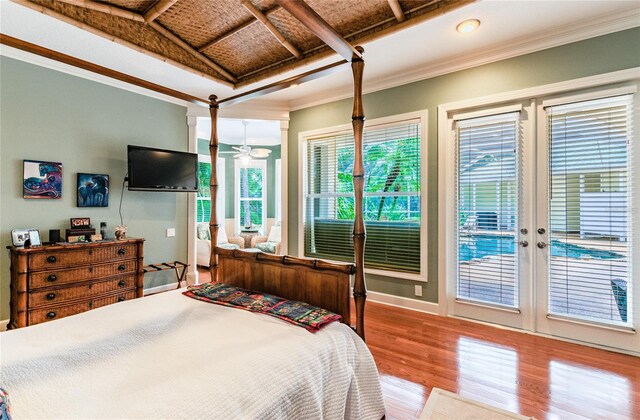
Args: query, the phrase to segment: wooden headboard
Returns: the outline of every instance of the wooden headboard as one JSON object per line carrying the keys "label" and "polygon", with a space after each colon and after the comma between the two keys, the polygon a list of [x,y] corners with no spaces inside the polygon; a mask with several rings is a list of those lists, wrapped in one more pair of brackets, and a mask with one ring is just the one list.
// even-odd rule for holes
{"label": "wooden headboard", "polygon": [[218,258],[218,275],[221,282],[231,285],[276,295],[288,299],[302,301],[331,311],[342,316],[342,322],[350,325],[350,277],[355,271],[355,265],[334,263],[321,260],[238,250],[230,250],[218,247],[216,251]]}

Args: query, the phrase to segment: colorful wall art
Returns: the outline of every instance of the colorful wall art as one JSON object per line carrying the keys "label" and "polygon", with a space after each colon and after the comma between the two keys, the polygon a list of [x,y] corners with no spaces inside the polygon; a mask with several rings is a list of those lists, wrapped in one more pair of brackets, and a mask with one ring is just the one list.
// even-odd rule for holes
{"label": "colorful wall art", "polygon": [[99,174],[94,174],[78,173],[77,178],[77,207],[108,207],[109,175]]}
{"label": "colorful wall art", "polygon": [[62,196],[62,163],[56,162],[35,161],[31,160],[23,160],[23,197],[26,199],[60,199]]}

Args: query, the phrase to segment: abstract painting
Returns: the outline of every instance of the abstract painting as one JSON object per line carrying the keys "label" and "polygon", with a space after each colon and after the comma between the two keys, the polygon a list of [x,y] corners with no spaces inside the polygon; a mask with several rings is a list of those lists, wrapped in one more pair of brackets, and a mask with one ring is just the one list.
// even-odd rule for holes
{"label": "abstract painting", "polygon": [[35,161],[31,160],[23,160],[23,197],[27,199],[61,199],[62,195],[62,163],[56,162]]}
{"label": "abstract painting", "polygon": [[109,189],[109,175],[101,174],[96,174],[78,173],[77,178],[77,207],[108,207]]}

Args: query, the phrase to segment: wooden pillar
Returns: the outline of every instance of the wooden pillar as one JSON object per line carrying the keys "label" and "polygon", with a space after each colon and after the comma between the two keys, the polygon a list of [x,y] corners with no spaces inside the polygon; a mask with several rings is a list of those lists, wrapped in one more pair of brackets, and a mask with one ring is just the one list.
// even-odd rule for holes
{"label": "wooden pillar", "polygon": [[209,265],[212,282],[217,282],[218,278],[217,279],[218,260],[216,252],[219,223],[218,225],[217,205],[218,181],[217,172],[217,164],[219,144],[217,129],[219,104],[216,95],[209,95],[210,105],[209,105],[211,120],[211,135],[209,149],[211,160],[210,194],[211,196],[210,219],[211,252]]}
{"label": "wooden pillar", "polygon": [[[352,119],[354,138],[355,156],[353,170],[353,176],[355,211],[353,236],[356,270],[354,277],[354,287],[353,291],[356,313],[356,333],[365,341],[364,320],[364,311],[367,292],[364,274],[364,254],[366,238],[366,233],[363,216],[364,169],[363,156],[363,133],[365,121],[362,96],[362,84],[364,65],[363,58],[354,54],[351,63],[354,86],[354,97]],[[356,49],[362,54],[365,50],[358,45]]]}

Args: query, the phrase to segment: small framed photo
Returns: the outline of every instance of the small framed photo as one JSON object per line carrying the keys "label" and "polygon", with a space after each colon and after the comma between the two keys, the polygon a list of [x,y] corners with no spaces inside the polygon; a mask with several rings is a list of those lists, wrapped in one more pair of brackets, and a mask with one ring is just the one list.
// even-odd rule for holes
{"label": "small framed photo", "polygon": [[28,238],[29,240],[29,231],[32,229],[15,229],[11,231],[12,237],[12,244],[15,246],[24,246],[25,243]]}
{"label": "small framed photo", "polygon": [[40,236],[39,231],[35,229],[31,229],[28,233],[29,233],[29,242],[31,247],[38,247],[42,245],[41,239]]}
{"label": "small framed photo", "polygon": [[99,174],[77,173],[77,207],[108,207],[109,193],[109,175],[103,174]]}
{"label": "small framed photo", "polygon": [[90,220],[90,218],[71,218],[70,220],[70,224],[72,229],[88,227],[91,225]]}

